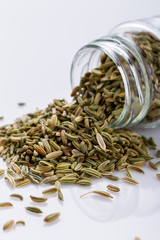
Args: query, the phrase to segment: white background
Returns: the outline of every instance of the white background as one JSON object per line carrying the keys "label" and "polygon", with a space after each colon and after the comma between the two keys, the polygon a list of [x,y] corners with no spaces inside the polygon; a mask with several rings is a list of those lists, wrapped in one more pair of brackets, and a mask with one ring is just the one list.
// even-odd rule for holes
{"label": "white background", "polygon": [[[158,15],[160,8],[160,4],[158,0],[136,0],[132,1],[122,0],[114,0],[110,1],[104,0],[83,0],[79,1],[69,0],[47,0],[41,1],[29,0],[25,1],[21,0],[5,1],[0,0],[0,115],[5,115],[5,120],[0,123],[1,125],[12,121],[24,113],[35,111],[35,107],[43,108],[55,98],[65,98],[70,99],[70,93],[71,89],[69,76],[71,63],[74,55],[80,47],[92,40],[106,34],[113,27],[120,22]],[[56,196],[50,197],[48,203],[39,205],[44,212],[42,216],[37,216],[25,212],[24,206],[32,205],[28,195],[41,195],[41,190],[47,186],[27,186],[21,189],[11,190],[4,180],[0,178],[0,202],[11,200],[14,205],[13,209],[0,210],[0,240],[40,239],[88,239],[133,240],[137,235],[143,240],[159,240],[160,198],[160,192],[159,183],[155,176],[155,172],[146,167],[144,176],[134,173],[133,176],[141,183],[137,186],[130,186],[120,182],[115,184],[121,188],[120,194],[114,194],[115,198],[112,200],[108,200],[91,196],[80,199],[80,195],[90,190],[104,190],[107,184],[112,182],[106,179],[102,179],[95,182],[93,186],[88,188],[73,186],[67,186],[63,187],[63,191],[65,200],[63,204],[58,201]],[[19,227],[6,233],[2,231],[3,223],[10,219],[21,220],[26,220],[26,227]],[[57,211],[61,211],[61,216],[59,221],[48,226],[43,223],[43,218],[48,214]],[[159,132],[160,128],[152,130],[139,130],[137,131],[147,136],[154,136],[159,146]],[[22,193],[25,199],[23,203],[9,198],[10,192],[15,192]],[[27,103],[26,107],[21,108],[16,105],[19,101],[23,101]],[[0,168],[6,167],[1,158]]]}

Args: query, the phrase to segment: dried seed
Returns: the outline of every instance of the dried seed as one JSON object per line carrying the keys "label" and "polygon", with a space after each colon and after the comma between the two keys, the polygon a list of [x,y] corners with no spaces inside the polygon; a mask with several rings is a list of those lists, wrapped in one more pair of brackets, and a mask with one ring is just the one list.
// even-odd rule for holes
{"label": "dried seed", "polygon": [[80,196],[81,197],[85,196],[91,193],[92,193],[105,197],[109,198],[113,198],[113,196],[112,196],[108,193],[104,191],[93,191],[89,192]]}
{"label": "dried seed", "polygon": [[58,181],[56,181],[55,184],[55,188],[57,188],[57,190],[61,190],[61,183]]}
{"label": "dried seed", "polygon": [[132,176],[129,170],[128,169],[127,167],[126,172],[127,177],[132,178]]}
{"label": "dried seed", "polygon": [[122,181],[132,184],[139,184],[137,181],[132,178],[126,177],[121,178]]}
{"label": "dried seed", "polygon": [[63,195],[61,191],[62,190],[58,190],[58,198],[62,201],[64,201]]}
{"label": "dried seed", "polygon": [[70,140],[73,141],[74,140],[78,140],[80,138],[78,136],[69,134],[65,132],[65,137]]}
{"label": "dried seed", "polygon": [[19,106],[25,106],[27,104],[23,102],[19,102],[18,105]]}
{"label": "dried seed", "polygon": [[125,155],[116,162],[116,168],[123,164],[127,161],[128,155],[129,154]]}
{"label": "dried seed", "polygon": [[100,178],[102,176],[101,173],[94,169],[88,168],[84,168],[83,171],[85,173],[96,178]]}
{"label": "dried seed", "polygon": [[16,187],[15,186],[15,182],[14,178],[10,175],[9,175],[5,177],[6,181],[7,179],[10,184],[11,184],[12,188]]}
{"label": "dried seed", "polygon": [[0,169],[0,176],[4,175],[5,171],[6,170]]}
{"label": "dried seed", "polygon": [[102,132],[102,136],[106,138],[111,144],[113,143],[113,139],[111,135],[110,134],[106,132]]}
{"label": "dried seed", "polygon": [[54,175],[54,170],[53,170],[49,172],[43,172],[43,176],[46,177],[50,177]]}
{"label": "dried seed", "polygon": [[66,176],[62,177],[59,181],[61,182],[59,183],[66,184],[72,184],[76,182],[77,180],[77,178],[73,176]]}
{"label": "dried seed", "polygon": [[31,200],[38,203],[42,203],[47,201],[48,199],[49,198],[39,197],[38,197],[30,195]]}
{"label": "dried seed", "polygon": [[58,219],[60,215],[60,213],[56,212],[58,213],[53,213],[49,215],[44,218],[44,221],[48,223],[52,222]]}
{"label": "dried seed", "polygon": [[14,220],[10,220],[4,224],[3,229],[4,231],[9,229],[13,227],[14,223]]}
{"label": "dried seed", "polygon": [[157,165],[152,162],[150,160],[148,163],[151,168],[155,170],[158,170],[158,167],[156,166]]}
{"label": "dried seed", "polygon": [[73,88],[71,95],[72,97],[76,95],[79,89],[79,86],[77,86]]}
{"label": "dried seed", "polygon": [[103,139],[103,138],[100,133],[97,133],[96,136],[97,141],[99,145],[102,150],[106,151],[106,145]]}
{"label": "dried seed", "polygon": [[113,185],[109,184],[108,186],[107,184],[107,188],[111,191],[115,192],[119,192],[121,190],[119,188]]}
{"label": "dried seed", "polygon": [[[50,153],[52,151],[51,148],[51,147],[47,139],[43,139],[41,140],[47,153]],[[52,117],[55,116],[54,114]],[[56,117],[57,117],[57,116],[56,115]]]}
{"label": "dried seed", "polygon": [[67,145],[68,141],[65,135],[66,134],[65,130],[62,130],[61,133],[61,138],[64,145]]}
{"label": "dried seed", "polygon": [[62,163],[58,163],[56,167],[56,170],[68,169],[71,165],[71,163],[65,162],[60,162]]}
{"label": "dried seed", "polygon": [[55,175],[51,176],[50,176],[43,179],[41,183],[49,183],[53,182],[57,180],[57,176]]}
{"label": "dried seed", "polygon": [[21,220],[20,220],[16,222],[16,225],[21,225],[25,226],[25,222]]}
{"label": "dried seed", "polygon": [[42,194],[46,195],[51,194],[53,194],[57,192],[57,188],[53,187],[51,188],[49,188],[43,191]]}
{"label": "dried seed", "polygon": [[33,175],[29,174],[27,174],[27,176],[31,182],[35,184],[39,184],[41,182],[37,180]]}
{"label": "dried seed", "polygon": [[16,187],[21,187],[27,185],[31,182],[29,179],[26,179],[21,181],[17,183],[16,182]]}
{"label": "dried seed", "polygon": [[11,167],[15,173],[20,174],[21,174],[21,170],[18,165],[13,162],[11,163]]}
{"label": "dried seed", "polygon": [[145,161],[140,161],[136,162],[133,162],[133,165],[140,167],[140,166],[144,166],[145,165]]}
{"label": "dried seed", "polygon": [[1,208],[6,207],[12,207],[14,205],[12,203],[8,202],[4,202],[0,203],[0,208],[3,207]]}
{"label": "dried seed", "polygon": [[51,140],[50,139],[50,144],[54,149],[58,151],[59,150],[61,150],[61,148],[55,141]]}
{"label": "dried seed", "polygon": [[119,177],[111,175],[105,175],[106,178],[109,179],[113,181],[118,181],[119,179]]}
{"label": "dried seed", "polygon": [[28,211],[39,214],[42,213],[43,213],[39,208],[35,207],[25,207],[27,211]]}
{"label": "dried seed", "polygon": [[129,170],[133,170],[137,172],[145,174],[144,173],[144,171],[140,168],[136,166],[130,165],[128,165],[127,168]]}
{"label": "dried seed", "polygon": [[108,165],[110,162],[110,160],[107,160],[103,162],[98,166],[98,171],[103,172],[107,170]]}
{"label": "dried seed", "polygon": [[40,155],[45,156],[46,156],[46,152],[43,147],[40,146],[36,144],[33,145],[34,148]]}
{"label": "dried seed", "polygon": [[19,194],[11,194],[10,197],[17,198],[19,198],[22,202],[23,200],[23,196]]}
{"label": "dried seed", "polygon": [[83,178],[83,179],[78,180],[76,183],[83,186],[88,186],[92,185],[93,182],[92,179],[87,178]]}
{"label": "dried seed", "polygon": [[46,155],[47,160],[48,159],[52,159],[52,160],[57,158],[61,156],[63,153],[63,152],[59,150],[59,151],[52,152]]}

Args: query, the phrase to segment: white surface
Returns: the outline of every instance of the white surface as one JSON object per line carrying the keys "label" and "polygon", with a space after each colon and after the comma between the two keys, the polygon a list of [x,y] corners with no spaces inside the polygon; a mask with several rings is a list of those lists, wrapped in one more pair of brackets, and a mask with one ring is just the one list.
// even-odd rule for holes
{"label": "white surface", "polygon": [[[54,98],[69,98],[71,88],[70,85],[69,73],[72,59],[77,50],[89,41],[105,34],[114,26],[123,21],[132,20],[157,15],[159,14],[159,8],[160,4],[158,0],[139,1],[115,0],[110,1],[102,0],[91,1],[83,0],[79,1],[67,0],[48,1],[34,0],[30,1],[16,0],[12,1],[0,0],[0,96],[0,115],[5,115],[5,121],[1,122],[0,124],[11,122],[16,118],[24,113],[34,111],[36,105],[39,108],[45,107]],[[80,200],[80,195],[90,190],[104,190],[107,184],[114,182],[104,179],[97,180],[92,187],[88,188],[75,186],[67,186],[63,187],[63,191],[65,200],[63,204],[58,201],[56,196],[50,197],[48,203],[39,205],[44,213],[42,216],[34,216],[26,212],[24,207],[31,204],[29,195],[41,195],[41,191],[45,186],[41,186],[37,187],[33,186],[26,187],[12,191],[1,178],[0,183],[0,202],[6,201],[10,201],[9,195],[13,192],[18,192],[23,194],[24,198],[24,202],[13,200],[14,209],[0,210],[0,240],[50,239],[67,239],[74,240],[87,239],[134,240],[134,237],[139,236],[143,240],[159,240],[160,198],[160,192],[159,183],[155,176],[155,172],[146,167],[146,172],[144,176],[134,173],[133,176],[140,182],[139,186],[130,186],[120,182],[115,184],[121,188],[121,193],[115,195],[113,201],[95,197],[90,195]],[[4,222],[10,219],[21,220],[26,220],[26,227],[20,227],[3,234],[2,227]],[[49,226],[47,226],[42,222],[45,215],[59,210],[61,213],[60,221]],[[160,149],[160,142],[159,129],[138,131],[146,135],[155,137]],[[19,108],[16,103],[24,100],[27,104],[26,107]],[[5,163],[1,161],[0,168],[5,167]]]}

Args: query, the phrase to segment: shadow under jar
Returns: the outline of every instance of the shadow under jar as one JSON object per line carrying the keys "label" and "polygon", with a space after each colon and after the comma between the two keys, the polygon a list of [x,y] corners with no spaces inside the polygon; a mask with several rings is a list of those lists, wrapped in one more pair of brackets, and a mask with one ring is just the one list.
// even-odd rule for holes
{"label": "shadow under jar", "polygon": [[91,42],[80,49],[75,56],[72,63],[71,72],[71,82],[72,88],[79,86],[78,94],[81,94],[85,98],[89,99],[93,103],[89,106],[98,112],[99,107],[106,105],[104,110],[103,108],[106,117],[107,127],[116,128],[129,127],[137,125],[143,128],[152,128],[160,125],[160,16],[151,18],[130,22],[123,23],[114,28],[108,35]]}

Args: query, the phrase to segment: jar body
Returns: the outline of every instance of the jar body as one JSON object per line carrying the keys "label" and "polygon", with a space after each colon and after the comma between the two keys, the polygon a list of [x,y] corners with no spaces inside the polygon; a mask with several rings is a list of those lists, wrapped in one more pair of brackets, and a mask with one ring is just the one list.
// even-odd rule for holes
{"label": "jar body", "polygon": [[108,35],[94,41],[81,48],[75,56],[73,60],[71,71],[71,83],[73,87],[79,84],[80,79],[85,73],[97,68],[99,64],[102,53],[104,53],[110,57],[116,65],[122,77],[125,91],[125,101],[122,112],[119,117],[112,122],[108,124],[108,127],[120,128],[122,127],[138,125],[142,127],[154,127],[160,125],[160,17],[153,18],[132,22],[124,23],[114,28]]}

